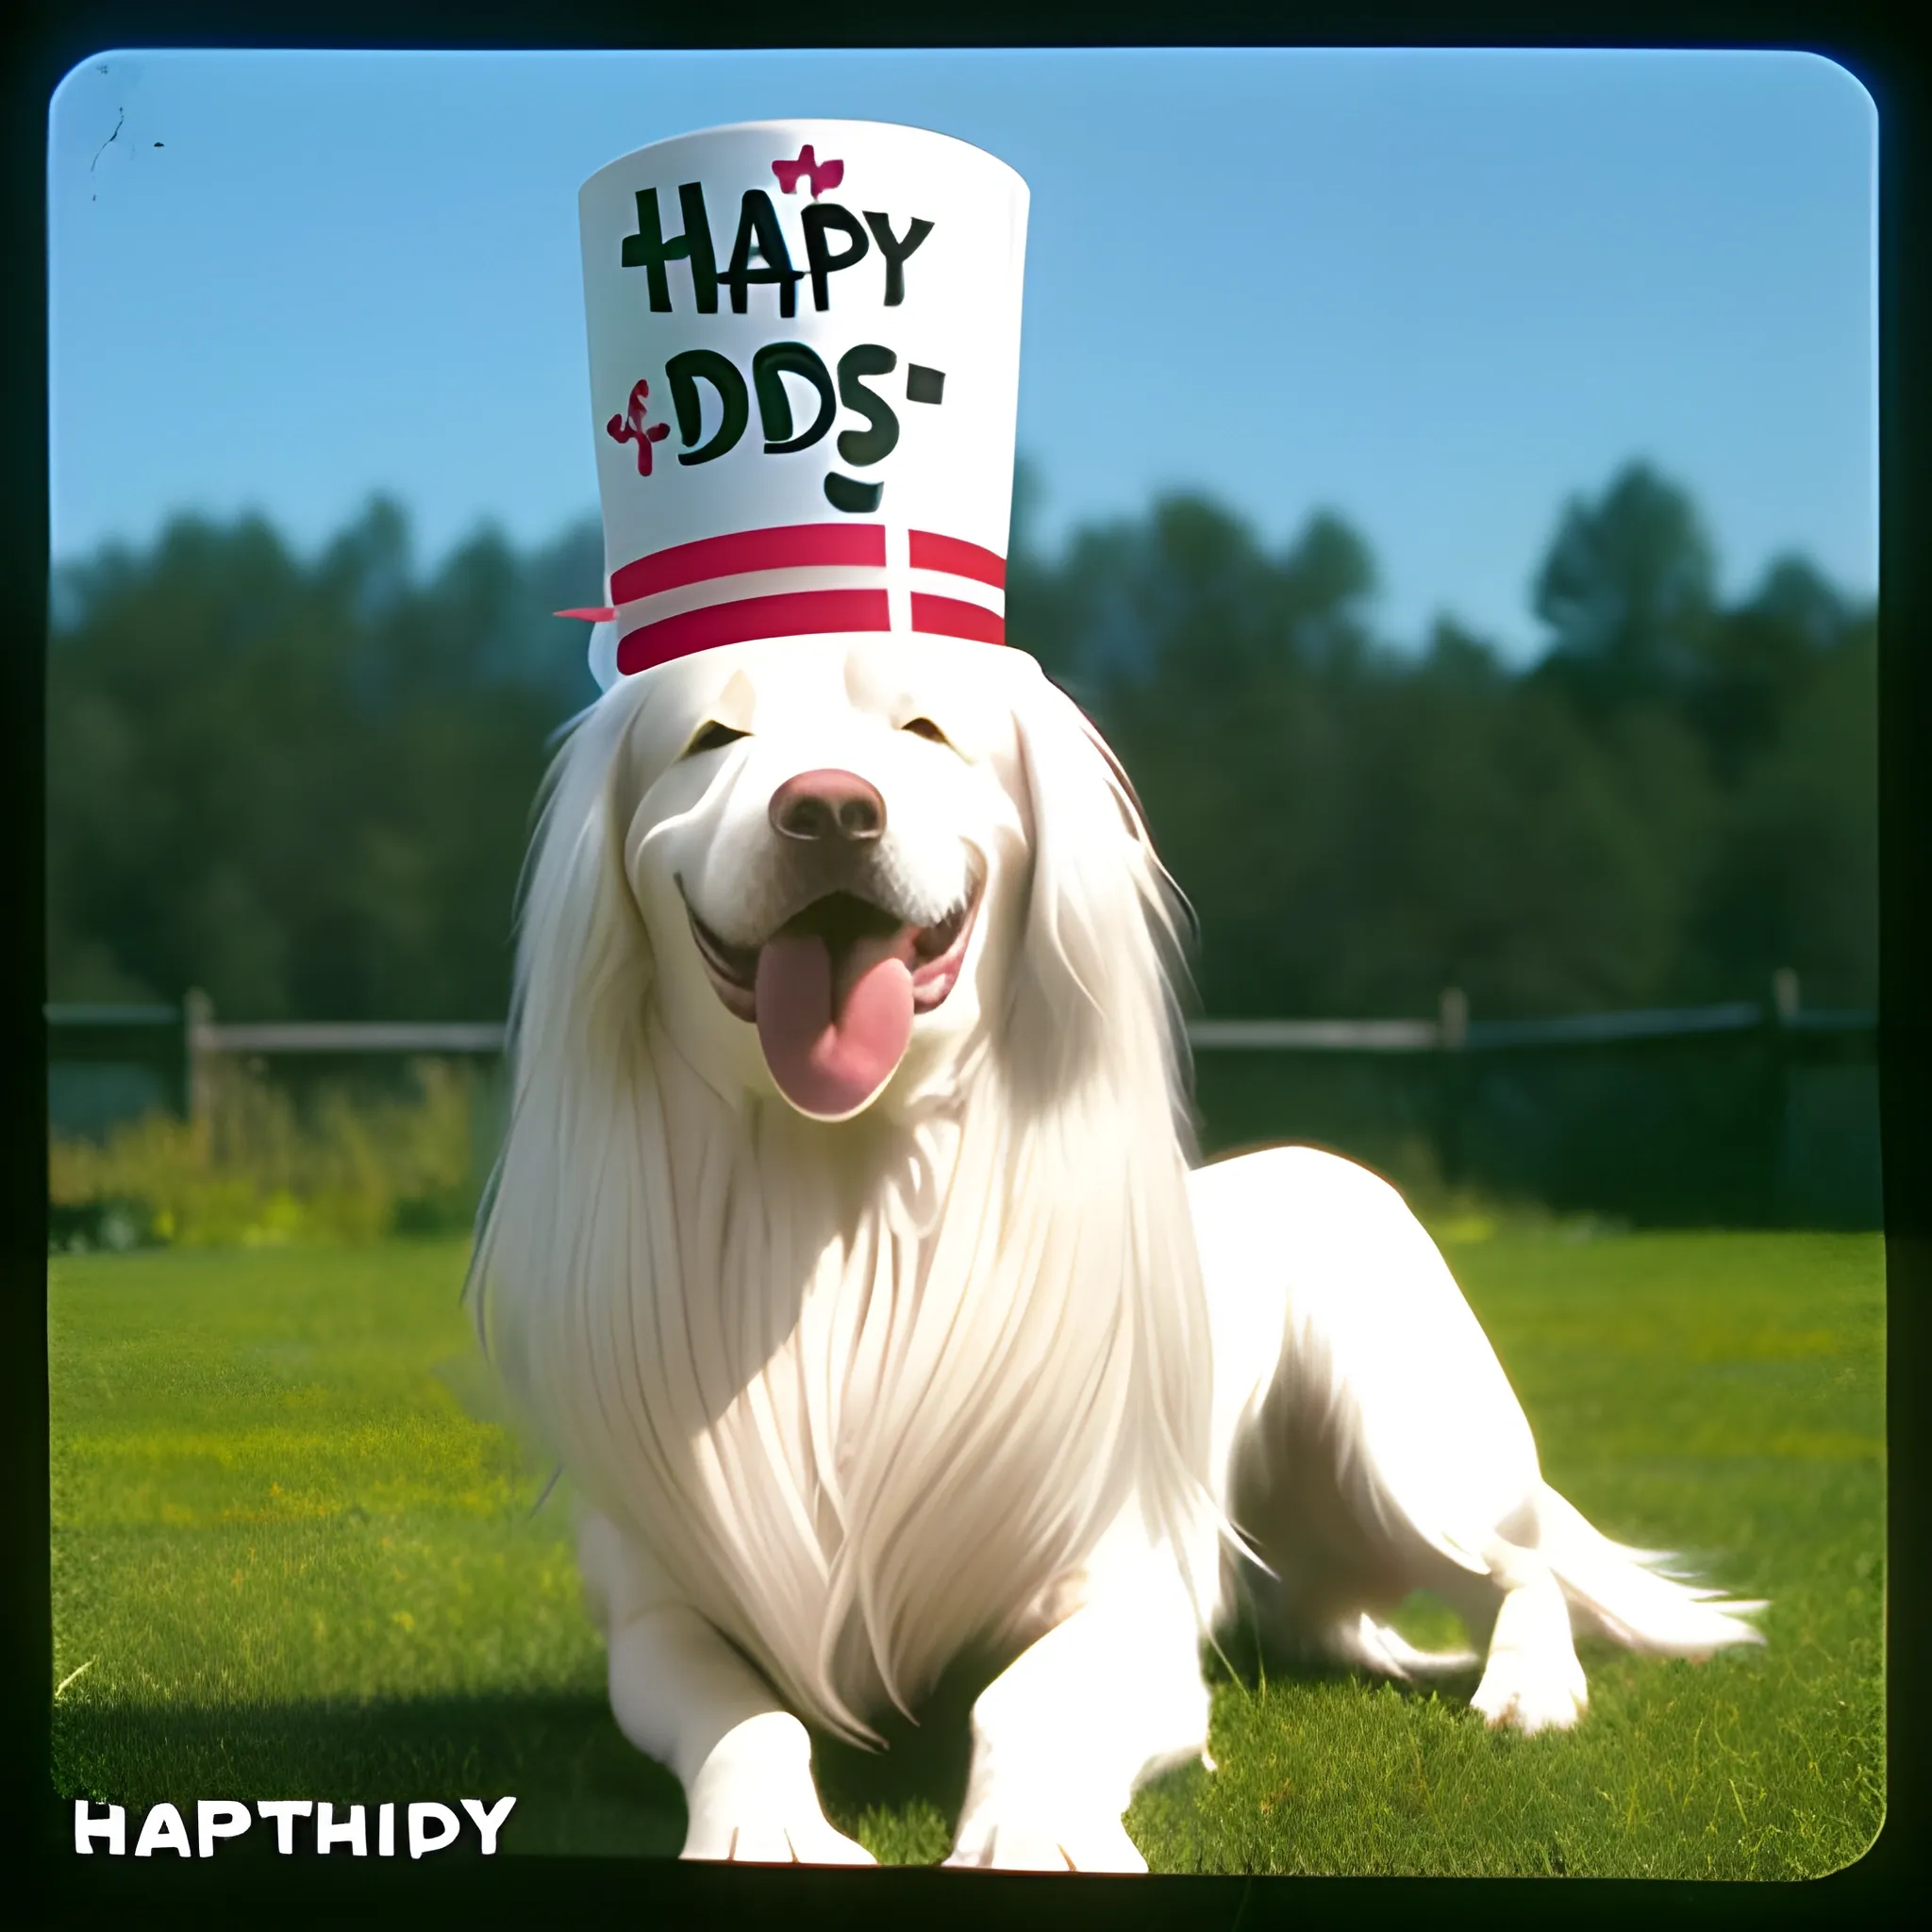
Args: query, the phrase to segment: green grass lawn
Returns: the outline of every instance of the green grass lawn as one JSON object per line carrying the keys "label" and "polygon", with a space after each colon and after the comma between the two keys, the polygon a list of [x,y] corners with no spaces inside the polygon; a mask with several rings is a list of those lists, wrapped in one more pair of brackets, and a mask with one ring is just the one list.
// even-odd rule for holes
{"label": "green grass lawn", "polygon": [[[582,1613],[560,1494],[533,1513],[545,1472],[525,1467],[498,1422],[458,1302],[462,1244],[396,1243],[367,1249],[168,1251],[51,1263],[56,1781],[62,1793],[126,1803],[307,1794],[344,1802],[519,1795],[504,1851],[676,1852],[684,1820],[676,1783],[623,1741],[605,1707],[601,1645]],[[1126,1822],[1156,1870],[1790,1877],[1824,1874],[1857,1857],[1883,1818],[1883,1259],[1876,1236],[1691,1234],[1579,1239],[1528,1227],[1456,1241],[1444,1244],[1530,1413],[1550,1479],[1612,1536],[1688,1552],[1728,1590],[1771,1599],[1767,1647],[1692,1666],[1586,1648],[1592,1708],[1579,1731],[1530,1740],[1491,1735],[1465,1705],[1474,1678],[1417,1694],[1341,1674],[1235,1678],[1218,1664],[1211,1747],[1221,1769],[1175,1773],[1140,1795]],[[947,1687],[922,1730],[898,1726],[886,1757],[824,1743],[816,1760],[828,1812],[887,1859],[938,1858],[964,1787],[963,1690]],[[1453,1637],[1447,1613],[1418,1601],[1405,1624],[1422,1641]]]}

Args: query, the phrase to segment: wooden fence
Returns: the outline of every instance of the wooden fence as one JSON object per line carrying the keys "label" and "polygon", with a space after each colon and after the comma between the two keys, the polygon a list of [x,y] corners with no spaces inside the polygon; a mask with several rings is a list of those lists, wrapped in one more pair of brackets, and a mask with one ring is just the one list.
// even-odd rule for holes
{"label": "wooden fence", "polygon": [[[1882,1217],[1874,1014],[1803,1008],[1794,975],[1776,974],[1770,1001],[1518,1020],[1473,1019],[1459,991],[1445,991],[1434,1019],[1198,1019],[1191,1025],[1204,1146],[1210,1152],[1272,1140],[1313,1140],[1371,1161],[1406,1186],[1433,1181],[1658,1224],[1877,1226]],[[192,994],[179,1007],[48,1007],[50,1123],[54,1132],[100,1138],[119,1121],[158,1108],[183,1115],[207,1105],[209,1071],[221,1056],[242,1056],[296,1083],[401,1068],[417,1057],[499,1060],[505,1030],[499,1024],[219,1023],[205,998]],[[479,1119],[501,1119],[500,1092]]]}

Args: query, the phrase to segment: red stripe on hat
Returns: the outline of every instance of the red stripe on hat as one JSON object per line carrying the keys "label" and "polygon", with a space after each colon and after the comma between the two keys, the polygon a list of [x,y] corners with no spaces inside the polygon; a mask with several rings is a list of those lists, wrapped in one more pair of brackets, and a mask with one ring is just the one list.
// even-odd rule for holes
{"label": "red stripe on hat", "polygon": [[851,631],[886,631],[889,627],[888,600],[883,589],[802,591],[735,600],[691,610],[649,624],[626,634],[617,646],[617,671],[625,676],[676,658],[724,645],[789,636]]}
{"label": "red stripe on hat", "polygon": [[915,530],[909,532],[909,560],[912,568],[937,570],[976,580],[1003,590],[1006,580],[1006,560],[996,553],[972,542],[929,532]]}
{"label": "red stripe on hat", "polygon": [[911,628],[916,632],[945,635],[998,644],[1005,644],[1005,623],[1001,615],[976,604],[940,595],[917,592],[911,594]]}
{"label": "red stripe on hat", "polygon": [[884,566],[886,558],[883,525],[841,523],[807,525],[738,532],[671,546],[626,564],[611,576],[612,602],[623,605],[664,591],[724,576],[773,569],[818,565]]}

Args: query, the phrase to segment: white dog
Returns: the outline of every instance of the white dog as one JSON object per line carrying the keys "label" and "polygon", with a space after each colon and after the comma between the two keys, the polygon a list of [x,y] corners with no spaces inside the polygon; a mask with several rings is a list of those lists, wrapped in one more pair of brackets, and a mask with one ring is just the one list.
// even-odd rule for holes
{"label": "white dog", "polygon": [[1120,1819],[1139,1780],[1207,1751],[1201,1639],[1241,1597],[1276,1638],[1394,1674],[1474,1660],[1419,1656],[1380,1620],[1412,1590],[1437,1591],[1488,1646],[1475,1708],[1523,1731],[1574,1724],[1586,1704],[1573,1631],[1674,1657],[1759,1638],[1738,1605],[1658,1574],[1656,1557],[1607,1541],[1544,1483],[1521,1407],[1437,1250],[1390,1186],[1345,1159],[1286,1146],[1190,1172],[1174,901],[1127,781],[1091,726],[1025,655],[975,643],[808,639],[710,650],[620,682],[580,721],[555,768],[526,889],[514,1028],[514,1113],[475,1260],[479,1320],[510,1389],[587,1497],[580,1566],[608,1639],[610,1700],[625,1735],[677,1774],[689,1798],[687,1857],[869,1863],[821,1812],[803,1719],[851,1737],[891,1702],[910,1708],[952,1658],[988,1642],[1011,1660],[974,1706],[972,1775],[952,1864],[1144,1871]]}

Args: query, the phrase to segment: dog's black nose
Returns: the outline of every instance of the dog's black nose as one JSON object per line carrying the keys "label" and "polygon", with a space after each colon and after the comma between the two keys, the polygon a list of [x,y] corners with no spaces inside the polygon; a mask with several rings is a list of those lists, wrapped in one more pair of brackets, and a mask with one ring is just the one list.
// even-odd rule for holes
{"label": "dog's black nose", "polygon": [[857,843],[878,840],[886,826],[885,802],[876,789],[853,772],[838,769],[822,769],[796,774],[774,792],[769,808],[770,823],[782,836],[804,841],[843,840]]}

